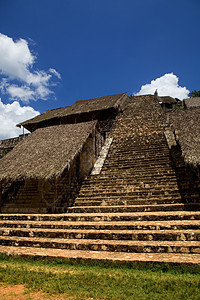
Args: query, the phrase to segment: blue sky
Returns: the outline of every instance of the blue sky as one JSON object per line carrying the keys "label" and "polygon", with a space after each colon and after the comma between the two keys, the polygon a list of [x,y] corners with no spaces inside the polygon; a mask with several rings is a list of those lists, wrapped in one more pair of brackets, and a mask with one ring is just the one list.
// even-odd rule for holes
{"label": "blue sky", "polygon": [[16,135],[15,123],[20,122],[48,109],[69,105],[80,99],[86,99],[106,95],[126,92],[130,94],[139,92],[143,93],[150,92],[157,87],[160,94],[170,94],[182,98],[186,97],[189,91],[200,88],[200,61],[199,57],[200,49],[200,20],[199,16],[200,8],[200,0],[194,0],[83,0],[0,0],[0,99],[0,138],[6,138]]}

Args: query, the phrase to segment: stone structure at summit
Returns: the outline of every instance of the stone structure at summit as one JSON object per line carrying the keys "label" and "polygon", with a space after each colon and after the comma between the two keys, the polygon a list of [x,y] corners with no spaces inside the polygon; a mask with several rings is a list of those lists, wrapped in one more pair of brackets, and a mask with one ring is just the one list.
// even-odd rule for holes
{"label": "stone structure at summit", "polygon": [[33,132],[0,160],[1,200],[0,228],[1,252],[55,257],[94,259],[104,259],[130,261],[148,261],[186,263],[200,263],[200,213],[199,209],[200,189],[200,159],[199,146],[200,120],[199,108],[194,106],[181,109],[177,99],[150,95],[129,97],[125,94],[121,94],[80,101],[69,107],[49,111],[19,125]]}

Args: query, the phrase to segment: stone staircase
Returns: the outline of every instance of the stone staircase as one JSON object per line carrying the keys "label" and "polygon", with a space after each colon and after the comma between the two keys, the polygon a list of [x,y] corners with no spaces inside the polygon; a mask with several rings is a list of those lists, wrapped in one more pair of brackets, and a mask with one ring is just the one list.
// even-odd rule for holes
{"label": "stone staircase", "polygon": [[[40,197],[37,196],[41,193],[38,189],[38,181],[36,180],[26,180],[26,182],[22,183],[15,197],[14,196],[12,201],[12,199],[6,199],[6,200],[1,208],[1,212],[4,213],[16,213],[27,212],[27,213],[31,211],[37,213],[39,212],[44,213],[46,212],[46,204],[43,200],[42,202]],[[10,194],[12,198],[12,191]],[[13,184],[14,186],[17,184]]]}
{"label": "stone staircase", "polygon": [[[125,111],[117,117],[116,125],[112,133],[113,139],[107,158],[99,175],[90,176],[86,178],[72,207],[61,207],[59,214],[0,214],[0,252],[22,255],[91,259],[101,260],[167,262],[178,263],[191,263],[196,264],[200,263],[200,222],[199,199],[197,194],[196,201],[191,202],[188,198],[188,191],[180,193],[179,186],[186,186],[183,167],[175,168],[171,159],[170,153],[164,135],[162,113],[158,104],[154,100],[152,96],[141,96],[136,98],[128,104]],[[196,194],[196,185],[194,190],[190,192]]]}

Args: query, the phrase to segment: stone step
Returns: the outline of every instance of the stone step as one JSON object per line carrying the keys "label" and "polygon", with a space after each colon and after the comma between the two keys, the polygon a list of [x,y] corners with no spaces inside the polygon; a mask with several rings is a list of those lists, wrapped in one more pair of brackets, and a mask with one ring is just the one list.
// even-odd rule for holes
{"label": "stone step", "polygon": [[78,201],[97,200],[107,201],[118,200],[125,200],[123,201],[130,200],[151,200],[156,198],[161,199],[172,199],[176,200],[177,199],[181,199],[181,195],[178,193],[174,193],[172,192],[171,194],[167,192],[159,193],[153,193],[149,192],[143,193],[135,192],[137,193],[127,194],[121,195],[120,193],[117,195],[109,194],[95,193],[92,195],[81,195],[76,198]]}
{"label": "stone step", "polygon": [[96,179],[93,175],[89,178],[86,178],[83,182],[83,183],[82,187],[86,186],[91,187],[91,185],[104,186],[109,188],[109,187],[121,185],[125,187],[132,186],[140,186],[146,184],[153,185],[153,180],[155,185],[164,185],[168,186],[176,184],[188,187],[187,186],[188,183],[185,178],[176,177],[174,174],[172,179],[172,177],[167,175],[162,178],[161,174],[157,174],[150,176],[150,174],[142,176],[136,175],[132,176],[134,175],[127,174],[127,178],[124,173],[118,174],[107,173],[106,175],[101,173],[99,177],[97,178]]}
{"label": "stone step", "polygon": [[47,206],[46,205],[45,203],[34,203],[33,201],[31,202],[25,201],[21,199],[17,200],[19,201],[12,202],[8,202],[3,205],[1,209],[3,209],[5,207],[15,207],[17,205],[24,205],[24,206],[28,205],[33,208],[41,208],[41,209]]}
{"label": "stone step", "polygon": [[[142,177],[142,179],[139,174],[135,173],[136,178],[132,178],[132,180],[136,179],[137,182],[140,179],[142,181],[146,180],[153,181],[154,179],[156,180],[167,181],[165,180],[176,179],[177,181],[177,171],[175,172],[176,171],[171,172],[165,171],[166,172],[155,173],[153,179],[151,173],[144,173]],[[108,179],[113,178],[113,180],[117,180],[117,178],[120,182],[120,178],[122,180],[126,175],[126,179],[129,180],[131,179],[131,175],[128,174],[127,171],[122,172],[117,174],[116,172],[113,172],[113,170],[111,170],[104,174],[102,174],[102,172],[98,175],[94,175],[91,177],[87,177],[91,179],[105,180]],[[183,175],[182,177],[183,179],[185,175],[182,171]],[[181,178],[181,171],[179,177]]]}
{"label": "stone step", "polygon": [[154,146],[148,145],[146,148],[144,145],[140,144],[136,145],[132,143],[134,142],[132,140],[128,145],[126,142],[126,144],[120,141],[117,141],[116,137],[114,137],[113,141],[109,150],[109,154],[110,153],[114,152],[119,154],[120,155],[126,153],[133,153],[136,155],[140,155],[142,154],[147,156],[151,156],[155,155],[159,157],[166,156],[168,156],[170,152],[168,146],[165,144],[159,147],[155,145]]}
{"label": "stone step", "polygon": [[[119,212],[131,212],[152,211],[157,211],[194,210],[199,210],[199,203],[177,203],[178,200],[174,199],[175,198],[165,200],[169,203],[157,203],[156,200],[140,200],[142,199],[136,200],[119,200],[119,201],[108,199],[103,201],[101,196],[99,201],[95,200],[88,201],[87,199],[81,200],[76,200],[76,207],[68,207],[64,205],[63,207],[57,207],[55,211],[59,213],[69,211],[67,212],[81,213],[88,212],[86,213]],[[30,204],[26,207],[23,203],[13,204],[8,204],[4,206],[6,207],[2,207],[2,213],[44,213],[48,212],[48,207],[30,205]],[[179,201],[182,202],[181,198]],[[134,206],[134,201],[136,202]]]}
{"label": "stone step", "polygon": [[[84,186],[80,189],[79,195],[89,196],[93,196],[98,193],[98,194],[115,195],[133,195],[133,193],[142,193],[155,191],[153,192],[159,192],[161,191],[169,194],[177,192],[179,192],[178,186],[172,186],[160,187],[155,185],[155,187],[154,188],[149,186],[148,184],[144,184],[143,186],[133,186],[135,185],[124,186],[123,188],[119,188],[116,186],[109,186],[105,189],[104,187],[96,185],[96,187],[91,186],[87,188]],[[198,190],[199,189],[195,190],[198,191]]]}
{"label": "stone step", "polygon": [[[79,201],[77,200],[73,203],[73,207],[77,207],[78,211],[82,206],[81,210],[85,210],[87,206],[91,211],[91,208],[89,207],[93,207],[98,210],[99,207],[105,207],[106,211],[112,209],[109,207],[119,207],[119,209],[124,206],[129,208],[127,209],[136,209],[136,206],[139,206],[138,211],[138,212],[141,211],[141,206],[145,206],[145,209],[148,209],[149,205],[152,210],[154,206],[158,208],[160,207],[162,211],[162,204],[167,210],[171,204],[171,206],[176,205],[174,208],[178,209],[178,205],[175,204],[180,204],[180,211],[184,208],[187,210],[199,209],[199,203],[197,202],[192,203],[192,206],[189,201],[184,203],[180,198],[180,201],[176,201],[173,199],[168,199],[165,201],[161,201],[151,200],[145,199],[147,200],[140,199],[132,201],[132,200],[105,199],[101,200],[90,200],[85,199],[85,201],[83,200]],[[58,206],[56,207],[63,208],[67,208],[71,209],[71,205],[69,206],[68,202],[65,203],[61,205],[63,206]],[[126,210],[122,208],[122,212]],[[59,212],[63,212],[65,211],[61,211]]]}
{"label": "stone step", "polygon": [[[140,176],[141,178],[149,176],[155,176],[155,177],[159,175],[162,176],[167,176],[172,175],[176,176],[175,172],[174,170],[163,167],[156,168],[149,166],[148,168],[146,167],[140,167],[132,166],[130,169],[130,166],[119,166],[121,165],[114,167],[109,167],[107,168],[103,166],[103,167],[100,174],[101,174],[102,178],[105,175],[112,175],[119,178],[123,178],[126,176]],[[119,173],[119,169],[120,171],[122,173]],[[118,173],[117,171],[118,169]]]}
{"label": "stone step", "polygon": [[77,239],[114,240],[123,240],[146,241],[200,241],[200,230],[166,230],[168,231],[162,230],[117,230],[113,229],[109,230],[93,229],[64,229],[24,228],[11,228],[0,228],[0,237],[18,237],[23,237],[57,239]]}
{"label": "stone step", "polygon": [[133,205],[129,206],[125,205],[117,206],[89,206],[69,207],[68,210],[69,213],[82,213],[86,212],[88,213],[92,213],[121,212],[139,212],[168,211],[183,211],[200,210],[200,204],[192,203],[190,204],[169,204],[149,205],[142,205],[144,204],[138,205]]}
{"label": "stone step", "polygon": [[157,221],[114,221],[116,222],[104,221],[91,222],[85,221],[62,221],[64,220],[56,221],[41,221],[35,220],[31,221],[27,220],[14,220],[14,216],[12,220],[0,220],[0,229],[7,228],[25,228],[54,229],[76,229],[89,230],[93,229],[104,230],[113,230],[117,231],[128,230],[159,230],[163,231],[174,230],[199,230],[200,226],[200,220],[179,220]]}
{"label": "stone step", "polygon": [[[38,200],[38,194],[33,197],[31,197],[29,193],[22,193],[13,201],[12,201],[13,203],[16,202],[20,201],[24,203],[31,203],[35,204],[35,206],[42,204],[40,205],[46,205],[46,201],[39,200],[41,199],[39,198]],[[49,199],[51,198],[52,200],[53,196],[54,195],[48,195]]]}
{"label": "stone step", "polygon": [[61,221],[59,220],[66,221],[107,221],[156,221],[179,220],[200,220],[200,211],[193,211],[195,212],[187,211],[166,211],[162,212],[132,212],[126,213],[128,212],[118,213],[75,213],[53,214],[0,214],[0,220],[17,220],[48,221]]}
{"label": "stone step", "polygon": [[9,204],[7,204],[1,208],[1,213],[11,214],[16,213],[16,214],[21,213],[36,213],[34,214],[41,213],[45,213],[47,212],[47,208],[45,207],[31,207],[30,204],[26,206],[22,203],[23,204],[14,204],[12,205],[8,203]]}
{"label": "stone step", "polygon": [[137,140],[137,142],[135,142],[135,135],[134,133],[133,138],[128,137],[128,140],[124,138],[120,139],[114,134],[113,133],[114,138],[111,147],[112,150],[120,151],[126,151],[130,149],[132,149],[139,152],[141,148],[141,151],[159,151],[161,152],[166,151],[168,150],[168,147],[166,147],[166,140],[162,141],[161,140],[159,145],[158,140],[151,143],[144,143],[140,140]]}
{"label": "stone step", "polygon": [[84,182],[87,181],[104,181],[111,180],[121,182],[126,179],[127,182],[136,182],[140,181],[144,182],[146,181],[151,182],[154,180],[162,182],[173,180],[177,180],[177,176],[176,176],[175,172],[171,173],[166,172],[165,174],[154,174],[154,177],[151,176],[153,175],[148,173],[144,174],[143,173],[142,179],[140,175],[136,174],[135,174],[134,178],[130,175],[128,174],[118,173],[113,174],[113,172],[109,172],[105,174],[95,175],[92,176],[87,178]]}
{"label": "stone step", "polygon": [[[127,166],[128,167],[120,167],[120,165],[118,169],[118,167],[114,168],[110,168],[106,169],[103,167],[100,174],[99,178],[106,178],[104,177],[110,178],[114,177],[114,179],[126,179],[130,180],[132,176],[132,178],[133,183],[136,179],[141,179],[141,181],[143,181],[148,178],[152,178],[151,179],[164,177],[164,178],[168,179],[168,176],[173,176],[177,178],[177,175],[174,170],[168,170],[165,168],[159,169],[151,168],[153,169],[141,168],[131,168]],[[178,178],[184,179],[184,177],[181,178],[180,175]]]}
{"label": "stone step", "polygon": [[[123,157],[127,157],[131,158],[132,156],[133,160],[135,157],[148,158],[154,158],[152,157],[161,158],[166,157],[167,159],[170,158],[170,153],[168,148],[163,148],[157,149],[159,148],[144,149],[143,146],[139,145],[137,146],[139,147],[135,147],[128,145],[123,145],[119,144],[117,149],[113,144],[110,149],[107,157],[112,159],[116,159],[116,157],[122,158]],[[111,155],[114,154],[115,154],[115,156]]]}
{"label": "stone step", "polygon": [[165,162],[171,162],[171,158],[169,150],[168,150],[165,152],[160,152],[152,151],[154,152],[148,151],[139,151],[129,150],[131,149],[122,152],[121,150],[116,150],[110,149],[107,156],[106,161],[116,162],[119,160],[120,164],[121,163],[128,161],[131,162],[136,161],[134,162],[140,161],[145,163],[146,162],[150,161],[154,162],[158,161]]}
{"label": "stone step", "polygon": [[34,197],[35,198],[38,194],[38,190],[35,190],[35,191],[31,189],[29,190],[25,190],[27,191],[21,190],[20,189],[20,194],[23,194],[21,195],[26,194],[30,197]]}
{"label": "stone step", "polygon": [[[135,180],[130,181],[132,180],[127,181],[124,179],[119,180],[115,179],[108,178],[107,180],[94,180],[94,182],[91,178],[91,181],[83,182],[82,186],[81,187],[81,191],[88,191],[91,189],[94,191],[102,190],[103,191],[107,190],[116,192],[117,191],[124,191],[132,189],[136,189],[134,190],[145,188],[143,189],[152,188],[159,189],[159,188],[163,189],[165,185],[165,189],[173,189],[179,187],[179,183],[175,181],[171,183],[172,182],[160,182],[155,180],[153,185],[153,183],[149,181]],[[182,181],[182,187],[184,183]],[[185,190],[189,190],[186,188],[185,186]]]}
{"label": "stone step", "polygon": [[170,195],[179,194],[179,189],[177,188],[172,189],[156,188],[157,187],[153,188],[148,187],[144,188],[129,187],[129,188],[122,190],[117,190],[117,189],[114,191],[108,189],[108,190],[99,189],[92,191],[94,190],[83,190],[81,189],[79,193],[79,197],[86,197],[101,196],[102,194],[102,197],[107,196],[105,197],[119,196],[117,197],[124,196],[130,196],[139,195],[143,196],[150,195]]}
{"label": "stone step", "polygon": [[131,189],[136,191],[139,190],[146,190],[151,189],[158,190],[163,189],[167,190],[176,189],[176,191],[179,187],[177,182],[176,181],[172,182],[155,182],[154,180],[154,183],[150,182],[151,183],[145,183],[141,181],[139,182],[136,181],[135,183],[123,184],[114,183],[107,181],[107,183],[105,182],[104,184],[100,183],[99,185],[97,181],[95,185],[87,184],[83,184],[81,188],[81,191],[88,192],[88,193],[91,192],[89,189],[89,188],[93,190],[92,191],[97,191],[102,190],[100,191],[105,192],[105,186],[108,190],[108,192],[123,192],[130,191]]}
{"label": "stone step", "polygon": [[[175,193],[171,194],[167,194],[165,195],[160,193],[156,194],[146,193],[147,194],[141,193],[135,193],[137,194],[129,195],[125,195],[111,196],[103,195],[103,194],[95,196],[88,197],[84,197],[78,196],[75,201],[76,202],[84,202],[89,200],[96,201],[121,201],[119,200],[124,201],[139,200],[143,201],[144,200],[150,200],[154,201],[158,199],[166,200],[164,199],[171,200],[180,200],[182,199],[180,195],[181,194]],[[93,194],[96,195],[96,194],[97,193]]]}
{"label": "stone step", "polygon": [[168,187],[172,188],[178,186],[177,178],[172,179],[171,178],[169,182],[167,179],[163,180],[149,180],[148,183],[142,181],[142,178],[136,180],[132,179],[129,183],[125,184],[123,179],[115,180],[113,179],[115,178],[109,178],[106,180],[95,180],[91,178],[92,179],[86,179],[83,183],[81,190],[85,191],[84,190],[88,191],[88,188],[93,188],[91,189],[96,190],[100,189],[105,190],[105,187],[112,191],[112,190],[116,191],[121,190],[125,190],[131,188],[151,187],[155,187],[160,188],[158,187],[164,188]]}
{"label": "stone step", "polygon": [[76,250],[104,251],[124,252],[149,253],[169,253],[200,254],[200,242],[198,241],[149,241],[111,240],[103,240],[81,239],[44,238],[24,237],[8,236],[0,236],[0,242],[2,246],[30,247],[45,248]]}
{"label": "stone step", "polygon": [[34,196],[38,194],[39,190],[38,192],[38,188],[34,188],[30,187],[25,189],[23,188],[19,189],[20,193],[27,193],[27,192]]}
{"label": "stone step", "polygon": [[138,162],[139,163],[116,164],[118,163],[114,164],[107,165],[109,164],[105,164],[104,163],[103,170],[107,170],[111,172],[112,170],[112,172],[119,168],[120,169],[126,169],[124,170],[130,169],[130,171],[133,169],[137,169],[138,173],[139,171],[144,172],[144,170],[147,170],[152,173],[157,171],[168,172],[168,174],[170,170],[170,172],[174,172],[174,169],[168,165],[157,164],[153,164],[155,165],[149,163],[143,164]]}
{"label": "stone step", "polygon": [[166,146],[166,141],[165,136],[164,138],[162,133],[159,138],[160,140],[160,145],[158,139],[153,141],[151,138],[151,143],[147,143],[143,142],[144,141],[139,138],[136,142],[136,138],[137,138],[135,134],[134,133],[132,137],[128,136],[128,137],[123,136],[122,138],[119,138],[117,135],[113,134],[114,139],[111,145],[111,149],[113,150],[120,151],[118,150],[126,151],[130,149],[134,149],[139,152],[139,150],[143,151],[147,150],[148,151],[154,151],[154,150],[162,152],[167,150],[169,151],[167,144]]}
{"label": "stone step", "polygon": [[[120,164],[127,163],[145,164],[150,163],[155,164],[160,163],[162,166],[162,164],[166,164],[171,166],[173,165],[173,161],[170,154],[169,150],[166,151],[168,152],[151,152],[143,152],[141,151],[137,153],[134,151],[130,151],[130,150],[125,152],[113,151],[110,149],[105,162],[117,163],[119,161]],[[184,165],[181,166],[184,167]]]}
{"label": "stone step", "polygon": [[[151,190],[159,191],[162,190],[175,190],[177,191],[180,186],[181,185],[185,190],[189,190],[187,186],[183,183],[185,182],[179,183],[174,181],[173,183],[163,182],[155,181],[153,186],[152,182],[138,181],[131,180],[127,182],[124,178],[124,181],[123,179],[118,182],[117,180],[111,179],[108,178],[106,182],[106,180],[102,181],[97,181],[93,183],[88,181],[83,183],[81,187],[81,191],[85,191],[89,193],[91,188],[94,191],[98,191],[100,190],[106,192],[124,192],[133,190],[136,191],[140,191],[144,190],[145,191],[150,189]],[[196,190],[198,190],[198,187],[196,187]]]}
{"label": "stone step", "polygon": [[[142,178],[138,179],[134,178],[127,180],[122,178],[122,179],[113,178],[101,179],[99,180],[90,178],[92,179],[90,180],[86,179],[83,183],[81,187],[81,191],[87,191],[91,189],[95,191],[101,190],[105,191],[105,189],[111,191],[127,190],[133,188],[135,189],[148,188],[148,187],[153,188],[155,187],[157,189],[161,188],[165,186],[166,189],[171,189],[176,188],[180,185],[177,181],[177,179],[171,182],[167,181],[168,180],[160,182],[159,180],[155,180],[153,184],[153,182],[148,180],[149,181],[142,180]],[[182,186],[183,186],[184,182],[181,182]]]}
{"label": "stone step", "polygon": [[127,170],[132,171],[142,172],[147,171],[152,174],[158,172],[173,172],[174,174],[175,170],[169,165],[159,164],[150,164],[152,163],[143,164],[131,163],[123,164],[115,163],[117,164],[112,164],[108,163],[110,164],[104,164],[102,168],[102,172],[105,171],[111,172],[115,172],[117,169],[124,170],[127,172]]}
{"label": "stone step", "polygon": [[[38,199],[38,193],[36,198],[36,196],[31,198],[29,193],[24,193],[19,195],[18,196],[18,197],[10,201],[10,202],[15,203],[19,201],[20,203],[20,201],[24,203],[29,202],[29,203],[33,203],[34,204],[35,202],[35,205],[45,205],[46,203],[46,198],[45,200],[41,200],[40,196]],[[48,198],[51,199],[53,198],[51,194],[50,196],[48,193]]]}
{"label": "stone step", "polygon": [[122,157],[118,156],[117,155],[117,159],[107,157],[107,158],[104,165],[108,165],[111,166],[119,164],[120,165],[127,165],[127,164],[131,165],[142,166],[140,165],[148,166],[148,164],[154,166],[172,166],[172,162],[170,158],[171,157],[158,158],[154,157],[150,158],[139,156],[130,157],[133,155],[128,155],[127,157],[123,156]]}
{"label": "stone step", "polygon": [[200,192],[199,187],[194,187],[192,190],[188,188],[183,186],[179,190],[179,187],[175,185],[173,186],[169,186],[167,185],[162,187],[155,183],[155,187],[150,187],[149,184],[145,183],[141,183],[141,186],[131,185],[126,185],[125,183],[123,188],[118,188],[118,185],[113,183],[113,185],[100,184],[96,184],[95,187],[92,184],[87,186],[83,185],[80,190],[79,195],[81,197],[90,197],[95,195],[97,196],[102,195],[113,196],[117,196],[121,195],[122,196],[147,195],[152,194],[157,195],[161,194],[168,195],[177,195],[181,194],[179,193],[180,191],[182,195],[188,195],[186,194],[195,195],[200,195]]}
{"label": "stone step", "polygon": [[135,134],[134,133],[131,139],[130,135],[127,140],[124,136],[122,139],[117,137],[115,134],[113,134],[114,138],[111,147],[111,149],[118,151],[122,150],[123,151],[127,151],[127,149],[132,149],[139,152],[141,148],[141,151],[159,151],[161,152],[166,151],[168,150],[169,152],[168,148],[166,145],[166,139],[162,141],[160,139],[160,145],[158,140],[155,141],[151,140],[151,143],[146,143],[139,139],[136,143],[135,137],[136,138]]}
{"label": "stone step", "polygon": [[18,255],[26,257],[41,258],[50,258],[73,259],[79,259],[88,260],[103,261],[126,262],[130,263],[131,262],[147,262],[166,263],[187,264],[200,265],[200,255],[198,254],[161,253],[134,253],[118,252],[98,251],[72,250],[74,251],[63,249],[42,248],[28,247],[0,246],[0,252],[9,255],[14,255],[18,256]]}
{"label": "stone step", "polygon": [[[148,177],[157,177],[173,175],[175,177],[176,175],[174,170],[166,170],[166,168],[158,169],[153,168],[150,170],[151,169],[146,170],[146,169],[126,168],[120,168],[119,166],[119,169],[117,168],[110,170],[111,169],[107,170],[102,169],[101,174],[102,177],[110,175],[117,177],[121,179],[125,177],[125,178],[135,175],[133,176],[137,176],[143,179],[143,178]],[[120,169],[120,173],[119,171]]]}
{"label": "stone step", "polygon": [[[111,198],[115,199],[116,198],[123,198],[121,199],[127,198],[134,199],[134,198],[138,199],[139,198],[144,199],[152,197],[160,199],[161,199],[162,196],[163,198],[170,197],[180,198],[180,194],[182,195],[186,195],[189,193],[186,191],[181,191],[181,193],[177,190],[161,190],[153,191],[152,189],[140,190],[142,191],[138,190],[135,191],[130,189],[129,191],[115,192],[110,192],[102,191],[102,189],[100,190],[88,192],[82,191],[78,194],[79,199],[80,198],[90,199],[93,198]],[[199,195],[196,191],[190,195]]]}
{"label": "stone step", "polygon": [[119,141],[119,143],[114,136],[114,138],[113,142],[110,148],[108,156],[110,156],[110,153],[115,153],[121,156],[124,155],[132,154],[140,156],[140,155],[151,156],[155,155],[158,157],[167,156],[165,157],[169,156],[169,152],[170,153],[168,148],[165,144],[161,147],[153,146],[149,146],[149,148],[144,147],[144,144],[139,144],[139,142],[136,146],[132,141],[128,144]]}
{"label": "stone step", "polygon": [[108,157],[107,158],[104,164],[106,166],[111,166],[111,167],[118,164],[121,165],[125,165],[129,164],[131,167],[131,165],[140,166],[148,166],[148,164],[149,164],[156,167],[157,166],[163,166],[172,167],[172,160],[171,162],[170,158],[165,158],[167,157],[160,159],[162,158],[148,158],[136,156],[130,158],[130,155],[126,157],[117,157],[117,159],[112,159]]}
{"label": "stone step", "polygon": [[108,206],[117,205],[115,206],[125,205],[129,206],[134,205],[148,205],[167,204],[172,204],[179,203],[183,204],[183,200],[181,198],[179,199],[173,198],[169,198],[165,197],[167,198],[161,198],[141,199],[121,200],[122,199],[117,200],[117,199],[110,201],[111,200],[103,201],[102,199],[96,200],[91,200],[85,199],[78,201],[80,200],[76,199],[74,204],[76,207],[83,206],[99,206],[104,205]]}

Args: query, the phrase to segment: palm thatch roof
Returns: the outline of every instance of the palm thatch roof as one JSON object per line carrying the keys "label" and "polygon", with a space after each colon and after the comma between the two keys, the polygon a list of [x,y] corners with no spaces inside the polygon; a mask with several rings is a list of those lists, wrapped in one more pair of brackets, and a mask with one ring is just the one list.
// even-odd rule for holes
{"label": "palm thatch roof", "polygon": [[168,104],[173,103],[177,103],[177,100],[176,99],[169,96],[159,96],[156,98],[160,101],[158,102],[166,103],[170,103]]}
{"label": "palm thatch roof", "polygon": [[184,99],[184,101],[186,108],[193,108],[200,107],[200,97],[194,97],[192,98]]}
{"label": "palm thatch roof", "polygon": [[0,160],[0,180],[9,180],[13,181],[25,179],[45,179],[58,178],[68,166],[68,169],[72,161],[81,150],[85,142],[90,134],[94,129],[98,121],[93,121],[75,124],[69,124],[47,127],[38,129],[28,136],[25,140],[21,142],[10,152]]}
{"label": "palm thatch roof", "polygon": [[169,114],[169,122],[175,133],[176,138],[181,146],[182,154],[186,163],[191,164],[195,166],[200,165],[200,108],[196,108],[198,109],[182,110],[173,112]]}
{"label": "palm thatch roof", "polygon": [[33,124],[39,123],[52,119],[58,119],[69,116],[98,111],[104,110],[112,108],[117,108],[124,105],[123,104],[128,97],[129,96],[125,93],[121,94],[105,96],[91,99],[84,100],[80,100],[76,101],[73,105],[45,111],[44,113],[26,121],[18,124],[16,125],[19,127],[23,126],[29,130]]}

